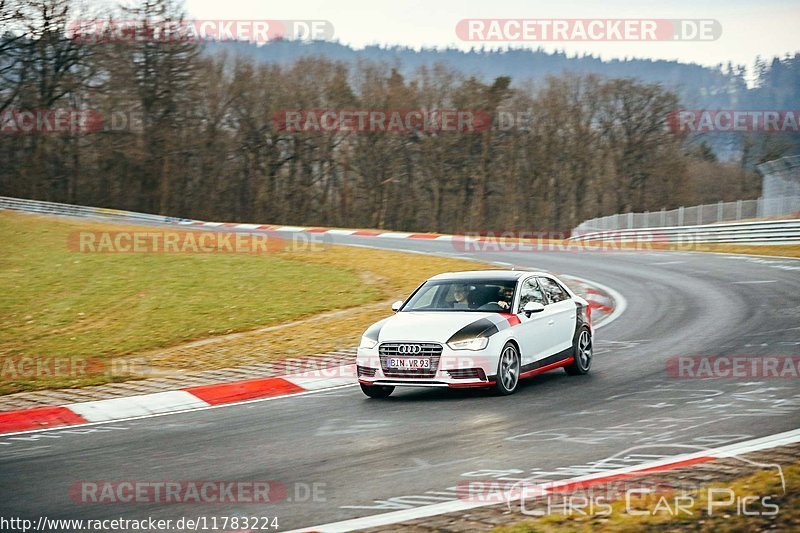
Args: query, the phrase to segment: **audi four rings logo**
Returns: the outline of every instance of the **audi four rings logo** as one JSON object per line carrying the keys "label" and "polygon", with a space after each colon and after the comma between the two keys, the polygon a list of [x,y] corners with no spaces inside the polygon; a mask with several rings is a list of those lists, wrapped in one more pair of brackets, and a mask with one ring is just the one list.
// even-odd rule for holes
{"label": "audi four rings logo", "polygon": [[422,348],[418,345],[406,344],[398,345],[397,350],[397,354],[412,355],[419,354]]}

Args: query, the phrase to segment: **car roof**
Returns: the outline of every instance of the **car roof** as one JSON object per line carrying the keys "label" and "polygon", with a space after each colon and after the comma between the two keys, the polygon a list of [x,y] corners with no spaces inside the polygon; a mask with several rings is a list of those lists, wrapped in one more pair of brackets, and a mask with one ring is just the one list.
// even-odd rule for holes
{"label": "car roof", "polygon": [[523,270],[499,270],[484,270],[453,272],[447,272],[431,277],[430,280],[459,280],[472,279],[513,280],[517,280],[521,277],[533,274],[538,275],[550,275],[545,273]]}

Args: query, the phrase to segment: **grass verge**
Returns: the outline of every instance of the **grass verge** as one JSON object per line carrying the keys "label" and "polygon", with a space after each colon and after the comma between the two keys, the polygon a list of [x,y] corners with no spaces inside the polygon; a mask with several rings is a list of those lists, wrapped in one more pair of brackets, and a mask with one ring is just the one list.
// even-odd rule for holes
{"label": "grass verge", "polygon": [[[3,211],[0,215],[0,283],[4,288],[0,298],[0,394],[34,389],[82,386],[137,377],[108,371],[110,359],[148,353],[155,365],[195,369],[212,368],[292,354],[306,354],[356,345],[362,325],[390,313],[387,305],[385,314],[363,306],[405,295],[433,273],[476,268],[473,262],[403,253],[330,246],[280,250],[265,254],[229,253],[82,253],[70,250],[66,242],[76,232],[160,231],[160,228],[77,221]],[[238,348],[222,353],[170,352],[168,348],[190,341],[305,319],[324,312],[351,308],[356,318],[344,323],[324,320],[314,326],[314,336],[308,337],[309,327],[276,331],[266,343],[267,353],[244,353]],[[105,372],[81,372],[80,365],[65,365],[60,373],[53,360],[79,358],[91,368],[105,367]],[[285,340],[291,347],[283,349],[279,343]]]}

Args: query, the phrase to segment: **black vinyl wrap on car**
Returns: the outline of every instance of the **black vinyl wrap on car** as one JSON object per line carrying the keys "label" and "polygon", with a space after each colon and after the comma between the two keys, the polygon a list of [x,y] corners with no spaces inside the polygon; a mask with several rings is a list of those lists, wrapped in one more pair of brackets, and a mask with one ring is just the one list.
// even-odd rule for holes
{"label": "black vinyl wrap on car", "polygon": [[488,318],[481,318],[463,327],[449,338],[447,342],[449,343],[472,339],[478,337],[489,337],[495,334],[501,329],[498,325],[506,320],[501,320],[496,322],[491,320]]}
{"label": "black vinyl wrap on car", "polygon": [[522,373],[530,371],[562,361],[572,356],[572,348],[570,347],[560,352],[539,360],[520,366],[520,372]]}
{"label": "black vinyl wrap on car", "polygon": [[369,327],[363,335],[365,337],[372,340],[378,342],[379,334],[386,320],[385,319],[375,323]]}
{"label": "black vinyl wrap on car", "polygon": [[589,326],[588,309],[587,311],[588,306],[579,302],[575,302],[577,307],[576,312],[576,322],[575,333],[577,333],[583,325]]}

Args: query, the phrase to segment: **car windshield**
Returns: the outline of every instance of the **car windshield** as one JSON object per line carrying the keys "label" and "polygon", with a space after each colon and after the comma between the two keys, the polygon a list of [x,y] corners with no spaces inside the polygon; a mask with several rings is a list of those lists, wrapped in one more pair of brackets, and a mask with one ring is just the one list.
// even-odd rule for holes
{"label": "car windshield", "polygon": [[514,280],[497,280],[489,279],[473,280],[466,279],[462,280],[434,280],[426,282],[417,290],[400,311],[448,311],[481,312],[510,312],[516,283]]}

